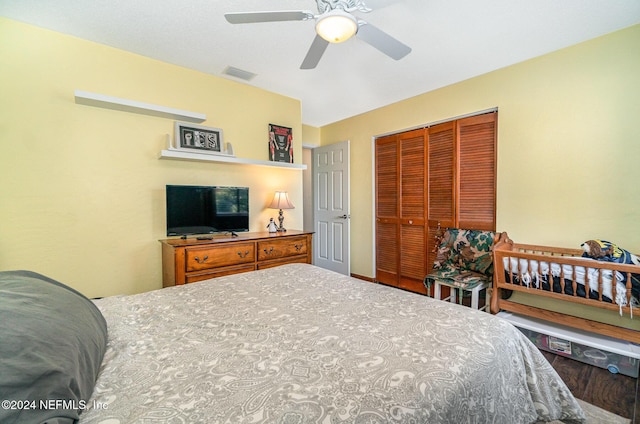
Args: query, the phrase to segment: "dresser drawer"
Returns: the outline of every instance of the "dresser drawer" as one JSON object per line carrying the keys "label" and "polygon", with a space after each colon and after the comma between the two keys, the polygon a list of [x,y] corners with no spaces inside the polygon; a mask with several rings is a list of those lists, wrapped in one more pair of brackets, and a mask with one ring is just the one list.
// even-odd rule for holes
{"label": "dresser drawer", "polygon": [[276,240],[270,240],[260,241],[257,243],[258,247],[258,261],[263,261],[281,258],[306,254],[308,249],[307,242],[307,238],[303,236],[299,237],[288,237]]}
{"label": "dresser drawer", "polygon": [[286,264],[299,263],[308,263],[307,256],[296,256],[298,257],[293,257],[278,259],[270,261],[259,262],[256,269],[263,269],[275,267]]}
{"label": "dresser drawer", "polygon": [[185,260],[186,272],[190,272],[208,269],[242,264],[255,262],[255,243],[235,243],[232,245],[208,246],[204,247],[190,247],[185,250]]}
{"label": "dresser drawer", "polygon": [[255,263],[249,263],[251,264],[246,264],[226,267],[218,269],[211,269],[203,271],[189,273],[185,275],[185,280],[186,284],[200,281],[223,276],[256,270]]}

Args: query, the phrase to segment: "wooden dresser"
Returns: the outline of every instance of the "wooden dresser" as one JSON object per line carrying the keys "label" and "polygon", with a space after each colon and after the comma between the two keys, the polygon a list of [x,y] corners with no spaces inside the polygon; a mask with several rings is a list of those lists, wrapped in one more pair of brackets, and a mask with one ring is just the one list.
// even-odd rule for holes
{"label": "wooden dresser", "polygon": [[312,232],[289,230],[287,232],[277,233],[260,232],[256,233],[238,233],[237,238],[226,235],[220,236],[213,236],[212,239],[200,240],[194,237],[186,239],[169,239],[159,240],[162,244],[163,279],[163,287],[185,284],[216,277],[271,267],[289,263],[312,263]]}

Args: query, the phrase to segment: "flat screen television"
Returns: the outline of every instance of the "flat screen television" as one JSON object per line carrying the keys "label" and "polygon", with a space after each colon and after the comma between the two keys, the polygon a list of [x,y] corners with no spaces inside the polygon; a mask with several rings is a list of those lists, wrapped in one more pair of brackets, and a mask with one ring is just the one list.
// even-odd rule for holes
{"label": "flat screen television", "polygon": [[199,234],[212,234],[222,232],[237,232],[249,230],[249,189],[244,187],[204,186],[166,185],[166,194],[167,236],[183,236]]}

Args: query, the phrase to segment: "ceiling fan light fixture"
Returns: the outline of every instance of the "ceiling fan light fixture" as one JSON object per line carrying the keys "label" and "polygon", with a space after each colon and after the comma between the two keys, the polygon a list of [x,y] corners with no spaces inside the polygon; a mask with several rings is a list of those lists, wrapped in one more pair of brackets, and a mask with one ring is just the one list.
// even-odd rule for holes
{"label": "ceiling fan light fixture", "polygon": [[324,14],[318,18],[316,25],[316,31],[322,38],[331,43],[340,43],[345,41],[352,37],[358,31],[358,23],[354,16],[340,9],[334,9]]}

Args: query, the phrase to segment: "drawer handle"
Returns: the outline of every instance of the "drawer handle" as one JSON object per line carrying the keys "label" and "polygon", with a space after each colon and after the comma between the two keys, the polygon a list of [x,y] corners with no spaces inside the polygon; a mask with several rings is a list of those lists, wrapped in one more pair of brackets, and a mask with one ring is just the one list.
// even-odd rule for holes
{"label": "drawer handle", "polygon": [[207,254],[203,259],[201,259],[197,256],[195,256],[194,260],[200,264],[201,264],[205,263],[209,258]]}
{"label": "drawer handle", "polygon": [[294,244],[294,246],[296,250],[297,251],[301,251],[302,247],[303,249],[304,244]]}
{"label": "drawer handle", "polygon": [[240,257],[241,258],[246,258],[249,253],[248,249],[247,251],[244,252],[244,254],[241,252],[237,252],[237,253]]}
{"label": "drawer handle", "polygon": [[272,253],[274,249],[272,246],[268,251],[266,248],[262,250],[266,253],[264,254],[267,254],[268,255]]}

